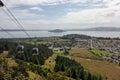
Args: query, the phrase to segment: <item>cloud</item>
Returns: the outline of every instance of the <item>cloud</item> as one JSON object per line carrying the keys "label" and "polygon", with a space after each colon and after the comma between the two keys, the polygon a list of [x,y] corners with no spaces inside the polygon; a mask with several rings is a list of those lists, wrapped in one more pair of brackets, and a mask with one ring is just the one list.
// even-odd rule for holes
{"label": "cloud", "polygon": [[[20,5],[25,5],[30,6],[26,9],[18,9],[12,10],[15,15],[20,21],[24,26],[26,28],[31,28],[41,29],[41,28],[45,29],[64,28],[79,28],[96,27],[98,26],[103,27],[120,27],[120,4],[120,0],[19,0],[19,2],[18,4],[18,0],[4,0],[9,6],[10,7],[14,7]],[[65,3],[74,4],[83,4],[84,7],[84,4],[88,6],[89,7],[81,10],[80,8],[82,7],[74,8],[77,10],[72,10],[73,7],[67,7],[71,10],[65,11],[67,12],[62,15],[57,17],[58,18],[52,19],[47,19],[48,17],[53,18],[54,16],[55,15],[59,15],[55,13],[52,17],[51,15],[45,16],[44,15],[44,14],[39,13],[37,14],[33,13],[36,11],[38,11],[46,13],[48,12],[48,14],[49,14],[49,10],[45,8],[53,6],[54,8],[54,5],[58,5],[58,7],[62,5],[59,4],[67,4]],[[0,16],[2,16],[0,20],[2,21],[0,23],[3,23],[7,25],[9,29],[9,25],[11,25],[11,24],[7,19],[4,14],[0,14]],[[44,8],[39,6],[37,5],[44,5]],[[100,5],[102,7],[96,7],[96,5]],[[95,6],[91,8],[90,5],[95,5]],[[50,6],[45,6],[45,5],[49,5]],[[33,12],[31,12],[33,10],[35,11]],[[52,12],[54,13],[54,9]],[[13,24],[12,26],[14,26]],[[63,8],[64,10],[64,7]]]}
{"label": "cloud", "polygon": [[[26,28],[26,26],[24,23],[27,23],[27,25],[31,26],[30,25],[32,26],[31,23],[36,23],[35,22],[36,20],[41,18],[45,16],[44,15],[38,14],[30,13],[30,11],[26,9],[22,9],[24,10],[12,10],[12,12],[19,21],[24,27],[25,28]],[[10,29],[10,28],[14,29],[18,28],[14,22],[7,16],[9,15],[6,15],[6,12],[5,14],[1,8],[0,13],[0,17],[1,15],[0,21],[0,25],[2,25],[6,30],[7,28]],[[29,21],[30,23],[28,23],[26,22]],[[5,8],[4,10],[6,11]],[[24,26],[24,25],[25,25],[25,26]]]}
{"label": "cloud", "polygon": [[105,6],[110,7],[120,5],[120,0],[103,0],[103,2],[107,5]]}
{"label": "cloud", "polygon": [[33,10],[42,11],[43,11],[43,9],[39,7],[33,7],[29,9]]}
{"label": "cloud", "polygon": [[19,3],[18,0],[3,0],[3,2],[6,2],[4,3],[11,7],[13,7],[19,5],[32,5],[30,6],[35,5],[56,5],[69,3],[70,4],[79,4],[77,5],[84,4],[85,5],[89,3],[95,5],[96,4],[100,5],[98,4],[104,3],[104,5],[108,6],[112,6],[120,4],[120,0],[19,0]]}
{"label": "cloud", "polygon": [[103,26],[109,26],[107,27],[112,26],[118,25],[119,27],[120,23],[120,19],[119,21],[120,17],[120,6],[113,6],[115,7],[103,8],[89,9],[81,11],[73,12],[67,12],[69,13],[58,20],[62,22],[64,23],[64,22],[68,24],[72,24],[70,23],[75,24],[77,24],[86,26],[90,25],[88,26],[93,25],[97,26],[101,26],[105,25]]}
{"label": "cloud", "polygon": [[88,0],[19,0],[19,3],[18,0],[4,0],[2,1],[6,3],[4,4],[6,4],[10,7],[12,7],[18,5],[55,5],[60,4],[71,3],[75,4],[73,3],[83,3],[87,1]]}

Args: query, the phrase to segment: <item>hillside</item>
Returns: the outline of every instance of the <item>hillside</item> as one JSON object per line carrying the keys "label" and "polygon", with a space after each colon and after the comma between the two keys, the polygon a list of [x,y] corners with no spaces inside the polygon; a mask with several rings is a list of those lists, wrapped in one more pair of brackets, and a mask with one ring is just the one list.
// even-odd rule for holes
{"label": "hillside", "polygon": [[54,30],[50,30],[47,32],[51,32],[58,33],[65,32],[65,30],[60,29],[56,29]]}
{"label": "hillside", "polygon": [[88,51],[90,50],[78,48],[76,49],[71,50],[71,52],[70,57],[81,64],[84,68],[95,74],[99,74],[103,76],[105,78],[107,79],[105,80],[120,80],[119,74],[120,76],[119,70],[120,72],[120,67],[118,65],[105,61],[100,59],[95,55],[90,52]]}
{"label": "hillside", "polygon": [[81,34],[67,34],[69,35],[65,35],[61,38],[68,39],[78,38],[85,39],[91,39],[91,37],[86,35],[81,35],[83,34],[79,35]]}
{"label": "hillside", "polygon": [[118,27],[93,27],[95,28],[91,28],[79,29],[68,29],[65,31],[120,31],[120,28]]}
{"label": "hillside", "polygon": [[[19,53],[16,51],[16,47],[17,43],[13,41],[1,41],[0,44],[1,49],[0,56],[0,68],[1,70],[0,75],[0,79],[3,80],[7,80],[9,79],[14,80],[12,79],[23,80],[119,80],[120,78],[119,79],[120,72],[119,74],[120,68],[118,65],[102,60],[101,57],[94,53],[90,50],[85,48],[73,48],[68,50],[68,49],[61,51],[53,51],[46,46],[47,42],[51,40],[54,42],[55,41],[59,41],[59,43],[65,42],[69,42],[70,40],[66,39],[56,38],[43,38],[44,45],[41,40],[37,40],[39,44],[37,46],[39,50],[40,53],[37,55],[32,55],[31,51],[34,46],[34,41],[29,42],[29,43],[23,40],[22,43],[25,47],[24,54],[23,53]],[[100,54],[102,54],[109,55],[102,51],[100,52],[99,50]]]}
{"label": "hillside", "polygon": [[97,28],[93,28],[83,29],[85,31],[120,31],[120,28],[116,27],[95,27]]}

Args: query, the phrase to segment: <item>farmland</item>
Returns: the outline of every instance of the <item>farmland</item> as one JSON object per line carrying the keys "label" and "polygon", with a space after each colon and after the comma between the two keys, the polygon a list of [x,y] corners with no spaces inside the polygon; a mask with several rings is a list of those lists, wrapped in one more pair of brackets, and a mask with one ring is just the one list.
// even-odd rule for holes
{"label": "farmland", "polygon": [[[95,56],[92,56],[92,53],[88,52],[90,53],[86,53],[88,54],[85,53],[89,51],[85,49],[75,49],[70,52],[72,52],[72,56],[70,55],[72,59],[73,59],[78,62],[88,70],[94,73],[95,75],[96,73],[101,75],[108,80],[120,80],[120,76],[119,78],[120,74],[119,71],[120,73],[120,67],[117,65],[106,61],[102,60],[95,59]],[[87,56],[89,55],[90,58],[86,58],[86,56],[84,59],[83,55],[84,56],[88,55]],[[82,53],[82,57],[80,56],[78,55],[81,55]],[[77,56],[76,54],[77,51]]]}
{"label": "farmland", "polygon": [[98,49],[93,49],[89,51],[91,51],[91,52],[97,55],[107,55],[112,54],[110,52],[97,50]]}
{"label": "farmland", "polygon": [[70,51],[70,56],[78,57],[90,59],[99,59],[101,58],[93,54],[87,50],[83,48],[76,48]]}

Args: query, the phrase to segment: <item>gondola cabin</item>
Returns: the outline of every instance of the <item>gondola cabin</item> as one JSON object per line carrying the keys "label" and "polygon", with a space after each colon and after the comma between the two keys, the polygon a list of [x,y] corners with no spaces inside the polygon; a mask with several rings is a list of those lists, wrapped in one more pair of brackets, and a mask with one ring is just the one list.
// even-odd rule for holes
{"label": "gondola cabin", "polygon": [[22,45],[18,45],[17,48],[17,53],[24,53],[24,46]]}
{"label": "gondola cabin", "polygon": [[32,49],[32,55],[39,55],[39,49],[36,47]]}

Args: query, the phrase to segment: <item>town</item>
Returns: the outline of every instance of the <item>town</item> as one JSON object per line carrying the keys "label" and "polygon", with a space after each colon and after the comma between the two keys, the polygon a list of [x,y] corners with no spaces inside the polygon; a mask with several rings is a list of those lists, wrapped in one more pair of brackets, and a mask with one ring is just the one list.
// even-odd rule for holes
{"label": "town", "polygon": [[106,60],[110,62],[115,63],[119,65],[120,65],[120,40],[118,39],[112,39],[98,38],[94,38],[96,37],[92,38],[87,36],[83,37],[83,35],[77,35],[80,37],[76,37],[75,34],[73,37],[73,34],[68,36],[72,36],[68,38],[67,36],[67,38],[63,37],[65,38],[61,37],[55,37],[51,39],[51,38],[44,40],[45,39],[41,39],[41,42],[48,46],[50,50],[51,48],[53,51],[54,52],[58,52],[66,50],[68,50],[68,51],[72,49],[79,48],[84,48],[90,51],[92,49],[94,49],[107,52],[109,53],[107,55],[99,53],[96,55],[100,56],[103,60]]}

